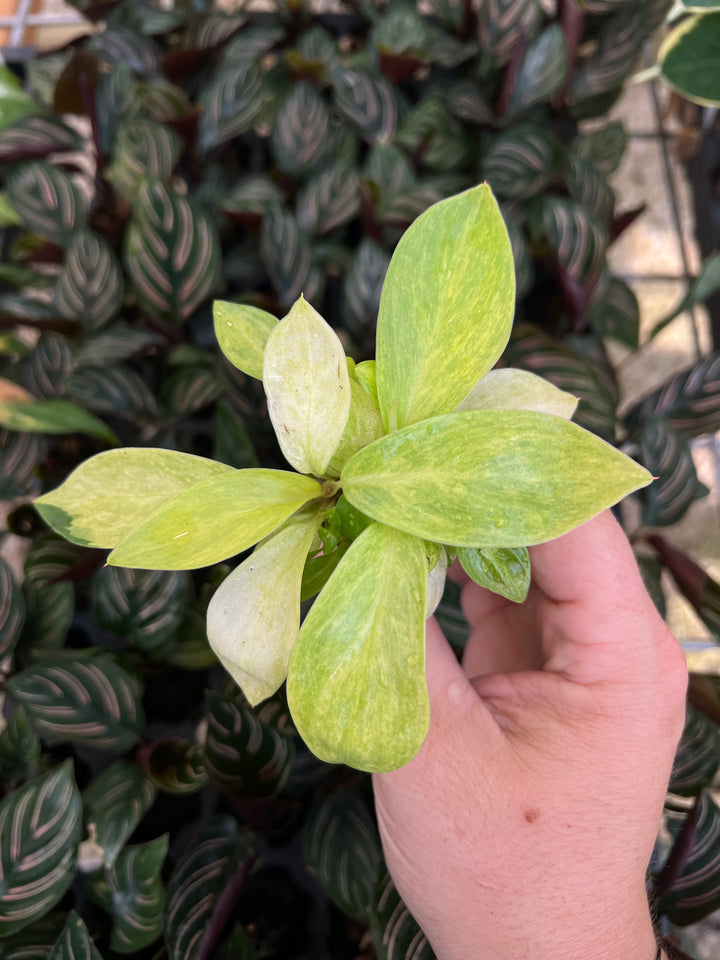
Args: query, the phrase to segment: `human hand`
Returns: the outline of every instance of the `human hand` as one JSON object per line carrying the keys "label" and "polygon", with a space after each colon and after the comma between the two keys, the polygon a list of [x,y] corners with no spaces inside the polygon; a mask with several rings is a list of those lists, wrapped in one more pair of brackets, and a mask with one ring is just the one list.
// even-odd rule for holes
{"label": "human hand", "polygon": [[533,580],[526,603],[518,606],[471,583],[462,588],[462,605],[472,632],[460,667],[434,619],[427,623],[427,671],[431,710],[430,734],[417,757],[403,769],[374,777],[376,809],[388,867],[400,893],[442,960],[654,960],[656,950],[645,889],[645,876],[660,818],[676,745],[682,731],[687,675],[683,652],[657,612],[644,587],[627,539],[609,512],[558,539],[531,549]]}

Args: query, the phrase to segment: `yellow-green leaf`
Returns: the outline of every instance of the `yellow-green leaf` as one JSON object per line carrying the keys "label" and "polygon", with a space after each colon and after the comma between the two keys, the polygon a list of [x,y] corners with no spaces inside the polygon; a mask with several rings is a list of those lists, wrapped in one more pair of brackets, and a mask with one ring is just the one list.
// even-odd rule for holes
{"label": "yellow-green leaf", "polygon": [[217,340],[223,353],[232,364],[243,372],[257,379],[262,379],[263,371],[263,356],[268,336],[278,322],[276,318],[267,312],[253,306],[222,301],[215,301],[213,305],[214,327]]}
{"label": "yellow-green leaf", "polygon": [[287,524],[256,548],[254,552],[227,577],[211,599],[207,613],[207,630],[209,642],[222,664],[241,688],[252,706],[272,695],[286,679],[290,654],[297,638],[300,622],[300,590],[303,570],[308,552],[322,517],[315,511]]}
{"label": "yellow-green leaf", "polygon": [[429,207],[412,225],[399,242],[388,269],[380,303],[377,332],[377,388],[383,423],[391,429],[454,410],[477,382],[493,366],[507,342],[514,312],[515,286],[512,250],[507,231],[489,186],[483,185]]}
{"label": "yellow-green leaf", "polygon": [[481,409],[513,409],[532,410],[571,419],[579,399],[559,389],[541,377],[524,370],[514,369],[490,370],[474,387],[458,407],[458,411]]}
{"label": "yellow-green leaf", "polygon": [[196,485],[165,503],[126,536],[109,556],[108,564],[146,569],[193,569],[218,563],[252,546],[273,531],[306,502],[321,495],[321,486],[315,479],[284,471],[263,469],[236,470]]}
{"label": "yellow-green leaf", "polygon": [[340,441],[326,469],[327,474],[335,477],[339,476],[343,466],[352,455],[379,437],[383,435],[382,422],[378,408],[363,386],[352,378],[349,382],[351,397],[351,401],[348,420]]}
{"label": "yellow-green leaf", "polygon": [[530,557],[526,547],[509,548],[462,548],[458,548],[458,559],[464,570],[474,582],[514,602],[521,603],[525,600],[530,585],[531,573]]}
{"label": "yellow-green leaf", "polygon": [[270,333],[265,350],[263,368],[263,381],[268,403],[268,411],[281,449],[288,462],[299,472],[323,475],[341,439],[347,423],[351,403],[350,384],[344,350],[337,335],[319,314],[301,297],[293,306],[289,313]]}
{"label": "yellow-green leaf", "polygon": [[521,410],[473,410],[432,418],[381,438],[352,457],[345,466],[341,480],[345,496],[358,509],[374,519],[424,539],[460,546],[513,547],[534,544],[558,537],[652,480],[649,473],[610,445],[571,422],[547,414]]}
{"label": "yellow-green leaf", "polygon": [[74,543],[97,548],[113,548],[134,528],[163,503],[185,490],[205,480],[235,472],[229,466],[196,456],[169,450],[148,448],[122,448],[101,453],[87,460],[75,469],[61,486],[37,499],[35,505],[44,520],[57,532]]}
{"label": "yellow-green leaf", "polygon": [[425,589],[427,574],[424,543],[389,527],[373,524],[354,542],[319,595],[304,622],[290,660],[287,692],[293,720],[307,745],[322,760],[345,763],[370,772],[388,771],[404,765],[417,753],[427,734],[429,715],[424,660]]}

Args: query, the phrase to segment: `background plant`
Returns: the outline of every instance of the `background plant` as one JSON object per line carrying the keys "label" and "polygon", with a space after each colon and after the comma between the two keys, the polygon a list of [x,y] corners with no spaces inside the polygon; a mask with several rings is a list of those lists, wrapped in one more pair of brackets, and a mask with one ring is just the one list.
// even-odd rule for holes
{"label": "background plant", "polygon": [[[512,237],[519,291],[513,337],[505,358],[581,398],[576,420],[610,442],[628,445],[659,480],[641,505],[645,525],[674,524],[702,491],[687,441],[720,425],[719,357],[711,356],[617,418],[618,386],[603,343],[610,337],[637,348],[638,308],[633,294],[605,265],[605,249],[633,215],[617,216],[608,177],[619,164],[626,140],[620,123],[582,134],[578,121],[604,115],[634,70],[639,49],[668,13],[667,1],[561,3],[552,17],[535,0],[493,1],[475,7],[438,0],[424,17],[410,5],[360,3],[331,18],[282,2],[271,16],[242,11],[230,17],[193,4],[172,9],[128,0],[111,8],[87,6],[87,16],[106,18],[99,34],[27,65],[25,92],[12,86],[0,138],[2,242],[1,494],[15,503],[8,523],[29,545],[22,582],[2,563],[1,650],[9,669],[8,726],[0,736],[5,818],[46,796],[36,775],[52,777],[69,850],[94,829],[101,852],[84,845],[79,862],[103,867],[87,878],[72,860],[42,867],[53,882],[50,900],[24,901],[24,921],[1,914],[11,949],[45,957],[74,905],[102,952],[158,950],[160,932],[171,957],[199,957],[199,930],[209,927],[205,948],[276,956],[357,955],[369,924],[378,955],[397,900],[383,878],[365,781],[350,771],[316,764],[293,735],[281,697],[254,713],[223,680],[203,635],[206,605],[228,566],[187,573],[117,571],[103,566],[105,556],[62,542],[45,528],[28,504],[113,438],[213,457],[234,467],[282,464],[257,385],[221,359],[213,342],[211,297],[243,301],[281,317],[302,290],[333,325],[356,361],[369,357],[380,288],[393,246],[408,224],[431,203],[486,178],[499,198]],[[685,844],[711,879],[703,889],[702,911],[720,906],[717,849],[702,842],[715,829],[716,807],[703,790],[703,817],[677,813]],[[661,553],[715,632],[720,587]],[[139,905],[141,889],[154,902],[154,919],[137,917],[136,927],[153,931],[153,947],[134,940],[113,909],[113,890]],[[720,762],[710,733],[686,741],[705,758],[693,790],[710,783]],[[688,920],[698,872],[685,875],[687,899],[665,892],[662,905],[678,923]],[[324,900],[292,854],[303,822],[308,861],[340,912]],[[439,611],[457,645],[462,644],[463,622],[449,591]],[[718,282],[718,260],[710,260],[689,296],[700,301]],[[406,917],[392,948],[401,956],[416,934]],[[676,856],[662,884],[674,890],[683,872]],[[80,922],[71,914],[64,937],[84,937]],[[645,561],[650,586],[659,586],[659,563]],[[46,847],[24,827],[27,842],[41,860]],[[206,875],[191,905],[187,878]],[[720,716],[705,686],[704,708]]]}

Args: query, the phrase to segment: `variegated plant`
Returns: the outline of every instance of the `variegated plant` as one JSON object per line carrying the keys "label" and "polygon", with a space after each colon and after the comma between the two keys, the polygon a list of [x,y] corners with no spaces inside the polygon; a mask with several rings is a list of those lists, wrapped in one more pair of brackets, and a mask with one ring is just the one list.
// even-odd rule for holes
{"label": "variegated plant", "polygon": [[[216,462],[166,450],[119,449],[97,455],[78,468],[61,487],[36,501],[43,518],[56,530],[76,543],[112,549],[108,563],[127,567],[174,570],[208,566],[260,543],[218,588],[207,611],[209,643],[253,705],[273,694],[287,678],[288,701],[299,732],[318,757],[372,771],[387,771],[408,762],[420,748],[430,723],[424,659],[424,623],[441,596],[447,564],[456,556],[473,579],[519,602],[525,598],[530,576],[527,546],[557,537],[650,481],[650,474],[614,448],[571,422],[575,399],[528,372],[492,368],[508,341],[514,309],[514,263],[506,229],[489,187],[483,185],[431,207],[404,235],[391,261],[381,299],[377,336],[377,360],[356,364],[346,356],[338,336],[301,296],[281,322],[252,308],[218,302],[215,327],[224,352],[246,375],[262,377],[270,416],[283,454],[297,472],[260,469],[236,470]],[[319,593],[301,627],[301,599]]]}

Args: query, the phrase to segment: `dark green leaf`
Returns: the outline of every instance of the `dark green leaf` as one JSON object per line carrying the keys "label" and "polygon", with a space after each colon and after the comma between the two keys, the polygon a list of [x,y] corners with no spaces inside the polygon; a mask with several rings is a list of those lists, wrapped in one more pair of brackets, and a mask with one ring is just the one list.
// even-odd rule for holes
{"label": "dark green leaf", "polygon": [[95,97],[95,106],[99,139],[101,147],[106,154],[110,154],[114,145],[118,124],[138,119],[139,105],[136,90],[136,85],[129,66],[121,61],[113,64],[109,71],[103,75],[99,81]]}
{"label": "dark green leaf", "polygon": [[479,12],[482,48],[492,54],[494,66],[502,66],[510,60],[521,38],[530,39],[535,35],[542,15],[542,6],[535,0],[495,0],[495,2],[482,4]]}
{"label": "dark green leaf", "polygon": [[362,70],[337,67],[331,72],[335,104],[340,111],[351,121],[359,127],[363,135],[368,141],[391,140],[395,134],[398,116],[398,104],[392,87],[384,77],[375,77]]}
{"label": "dark green leaf", "polygon": [[368,923],[372,916],[374,890],[382,863],[382,853],[376,827],[360,794],[346,790],[337,790],[324,799],[317,800],[309,812],[303,828],[303,847],[306,865],[330,899],[345,913],[362,922]]}
{"label": "dark green leaf", "polygon": [[159,74],[159,58],[157,48],[153,42],[143,38],[136,32],[121,26],[115,26],[106,29],[93,37],[87,44],[85,49],[100,59],[110,64],[123,63],[134,73],[145,77]]}
{"label": "dark green leaf", "polygon": [[213,459],[222,463],[238,469],[252,468],[258,466],[258,460],[250,439],[245,429],[241,413],[232,407],[230,403],[225,401],[220,401],[215,407]]}
{"label": "dark green leaf", "polygon": [[603,262],[608,242],[608,235],[602,224],[585,208],[570,201],[556,197],[545,197],[542,208],[543,224],[549,244],[560,266],[571,279],[582,285],[591,281],[597,274]]}
{"label": "dark green leaf", "polygon": [[[674,881],[669,891],[665,893],[659,905],[660,909],[673,923],[684,926],[700,921],[720,907],[720,851],[717,839],[720,834],[720,810],[709,792],[703,791],[699,797],[692,847],[687,853],[681,873]],[[668,825],[673,834],[677,836],[683,820],[676,814],[670,821]]]}
{"label": "dark green leaf", "polygon": [[149,181],[140,191],[126,234],[125,245],[126,265],[141,307],[159,319],[180,322],[186,319],[212,294],[218,280],[220,247],[216,229],[208,215],[191,200],[173,193],[160,181]]}
{"label": "dark green leaf", "polygon": [[345,275],[343,286],[343,306],[345,321],[350,330],[360,332],[370,327],[377,317],[382,288],[390,258],[386,251],[372,240],[364,239],[357,248],[353,259]]}
{"label": "dark green leaf", "polygon": [[665,40],[658,54],[658,59],[661,65],[661,77],[685,98],[701,104],[711,106],[720,104],[720,10],[705,15],[692,17],[677,25]]}
{"label": "dark green leaf", "polygon": [[673,793],[689,796],[697,795],[705,787],[710,785],[720,766],[720,731],[715,723],[704,713],[687,703],[684,730],[676,752],[668,789]]}
{"label": "dark green leaf", "polygon": [[372,29],[370,36],[370,42],[381,54],[402,55],[421,57],[424,53],[427,40],[426,23],[409,4],[398,3],[394,6],[388,6],[385,13]]}
{"label": "dark green leaf", "polygon": [[703,359],[688,371],[678,374],[633,407],[626,415],[626,421],[630,429],[639,429],[646,420],[654,414],[667,421],[669,425],[687,437],[694,437],[720,429],[720,354],[713,354]]}
{"label": "dark green leaf", "polygon": [[526,547],[513,548],[458,548],[458,559],[464,570],[474,582],[516,603],[521,603],[525,600],[530,584],[530,559]]}
{"label": "dark green leaf", "polygon": [[102,960],[101,956],[90,937],[84,922],[74,911],[70,911],[64,929],[55,943],[49,955],[48,960]]}
{"label": "dark green leaf", "polygon": [[207,727],[204,748],[204,763],[211,780],[226,793],[241,797],[263,798],[273,796],[281,790],[287,778],[294,753],[294,741],[273,724],[262,722],[261,709],[255,710],[240,698],[224,699],[214,694],[208,695]]}
{"label": "dark green leaf", "polygon": [[108,171],[108,178],[119,192],[129,200],[134,201],[144,178],[152,178],[167,182],[179,160],[182,147],[180,137],[172,130],[151,120],[134,119],[120,125],[117,132],[114,151],[114,163]]}
{"label": "dark green leaf", "polygon": [[38,114],[44,112],[42,105],[38,103],[22,89],[21,82],[11,69],[3,64],[0,68],[0,129],[16,122],[26,116]]}
{"label": "dark green leaf", "polygon": [[262,74],[257,63],[250,59],[236,61],[223,67],[218,75],[203,91],[200,98],[200,104],[202,111],[199,129],[199,140],[202,150],[208,151],[252,129],[262,114],[264,103]]}
{"label": "dark green leaf", "polygon": [[407,155],[392,143],[380,142],[373,145],[368,153],[363,169],[363,178],[373,184],[379,193],[381,202],[405,191],[415,183],[415,174],[411,163]]}
{"label": "dark green leaf", "polygon": [[686,293],[675,308],[655,325],[649,334],[648,339],[652,339],[673,320],[685,311],[691,310],[693,306],[703,303],[720,288],[720,254],[716,253],[710,255],[703,263],[699,273],[690,285]]}
{"label": "dark green leaf", "polygon": [[88,896],[111,916],[113,922],[110,943],[111,949],[124,954],[135,953],[153,942],[162,934],[165,894],[160,875],[167,850],[168,834],[147,843],[126,847],[120,851],[112,868],[105,868],[104,873],[91,876],[88,881]]}
{"label": "dark green leaf", "polygon": [[279,109],[270,142],[275,161],[281,170],[293,176],[302,177],[313,171],[327,154],[330,125],[330,112],[323,98],[306,81],[297,84]]}
{"label": "dark green leaf", "polygon": [[26,712],[20,707],[9,720],[6,727],[0,734],[0,782],[8,786],[13,786],[37,774],[41,751],[41,745],[32,728]]}
{"label": "dark green leaf", "polygon": [[0,131],[0,163],[11,163],[24,162],[45,157],[51,153],[81,149],[82,138],[73,130],[56,118],[41,116],[30,116],[20,120]]}
{"label": "dark green leaf", "polygon": [[[84,367],[71,375],[66,382],[67,393],[80,405],[103,415],[134,419],[145,416],[154,416],[156,412],[156,400],[145,382],[134,370],[127,366],[107,366],[105,367]],[[117,439],[105,427],[107,439],[117,444]],[[91,415],[83,410],[86,417]]]}
{"label": "dark green leaf", "polygon": [[529,45],[522,60],[509,101],[509,112],[518,113],[538,103],[551,100],[561,89],[564,84],[568,65],[566,44],[563,30],[559,23],[552,23]]}
{"label": "dark green leaf", "polygon": [[67,174],[46,162],[36,162],[16,166],[6,181],[8,199],[27,229],[60,246],[68,246],[75,232],[84,228],[87,216],[87,200]]}
{"label": "dark green leaf", "polygon": [[342,163],[331,165],[310,180],[299,194],[297,204],[297,216],[300,227],[322,235],[353,219],[360,210],[359,178],[356,172]]}
{"label": "dark green leaf", "polygon": [[310,558],[306,562],[303,572],[301,591],[301,601],[306,601],[317,595],[331,576],[350,545],[349,543],[343,543],[331,552]]}
{"label": "dark green leaf", "polygon": [[64,912],[56,911],[34,922],[12,937],[12,943],[3,943],[3,960],[48,960],[52,948],[63,930],[66,917]]}
{"label": "dark green leaf", "polygon": [[596,335],[601,338],[611,338],[633,349],[638,346],[640,317],[638,301],[630,287],[622,280],[612,277],[605,293],[602,298],[592,303],[587,315],[587,319]]}
{"label": "dark green leaf", "polygon": [[55,663],[39,664],[14,675],[7,684],[14,697],[22,704],[47,743],[75,742],[86,743],[96,749],[119,753],[129,749],[136,741],[145,724],[139,688],[136,679],[108,658],[100,657],[93,660],[73,659],[67,657]]}
{"label": "dark green leaf", "polygon": [[641,555],[635,557],[646,589],[661,616],[665,619],[666,613],[666,602],[665,595],[662,583],[662,566],[657,557]]}
{"label": "dark green leaf", "polygon": [[375,890],[372,911],[372,922],[373,938],[378,960],[435,960],[430,944],[400,897],[387,870],[383,871]]}
{"label": "dark green leaf", "polygon": [[167,886],[167,905],[165,915],[165,942],[170,960],[199,960],[205,931],[218,901],[230,878],[253,857],[258,845],[258,839],[248,829],[239,829],[237,821],[229,817],[215,817],[205,827],[197,841],[173,871]]}
{"label": "dark green leaf", "polygon": [[687,511],[693,501],[708,494],[707,488],[699,482],[689,446],[687,440],[659,417],[649,417],[643,426],[639,436],[642,462],[655,478],[650,487],[643,492],[644,505],[642,519],[647,526],[666,526],[677,522]]}
{"label": "dark green leaf", "polygon": [[143,762],[149,776],[156,787],[163,791],[173,794],[186,794],[195,793],[205,785],[208,776],[203,764],[202,752],[197,745],[186,740],[169,738],[155,741],[142,750]]}
{"label": "dark green leaf", "polygon": [[518,126],[494,139],[482,162],[482,173],[497,196],[518,199],[526,199],[541,192],[556,174],[559,157],[559,146],[553,137],[540,128],[527,124]]}
{"label": "dark green leaf", "polygon": [[23,627],[26,613],[23,594],[20,586],[16,581],[11,568],[7,562],[0,555],[0,661],[11,653]]}
{"label": "dark green leaf", "polygon": [[289,306],[303,291],[307,292],[307,282],[310,271],[312,251],[309,240],[293,215],[282,210],[278,205],[268,211],[263,219],[260,240],[260,253],[271,280],[283,304]]}
{"label": "dark green leaf", "polygon": [[86,826],[94,824],[98,844],[103,848],[103,859],[106,867],[112,867],[120,851],[155,800],[156,789],[144,772],[134,763],[119,759],[106,768],[84,791],[82,795]]}
{"label": "dark green leaf", "polygon": [[0,864],[3,881],[0,896],[0,937],[8,937],[42,917],[60,900],[72,881],[76,848],[80,838],[81,816],[80,797],[74,782],[72,762],[68,760],[45,775],[37,778],[6,796],[0,805]]}
{"label": "dark green leaf", "polygon": [[596,130],[581,135],[572,142],[571,154],[589,163],[601,174],[609,175],[617,169],[624,153],[627,142],[627,137],[622,122],[613,122]]}
{"label": "dark green leaf", "polygon": [[106,566],[97,573],[93,582],[93,613],[100,627],[124,637],[152,659],[163,660],[173,649],[178,629],[183,618],[188,599],[186,575],[180,573],[136,570]]}
{"label": "dark green leaf", "polygon": [[64,400],[47,400],[45,401],[22,401],[11,403],[0,403],[0,425],[12,430],[37,432],[47,434],[65,434],[82,433],[100,438],[111,444],[119,442],[114,432],[102,422],[81,407]]}
{"label": "dark green leaf", "polygon": [[421,156],[423,164],[430,169],[444,172],[464,167],[471,155],[471,144],[464,134],[462,126],[450,112],[441,98],[437,96],[430,96],[422,101],[410,111],[397,134],[397,142],[411,153],[416,153]]}

